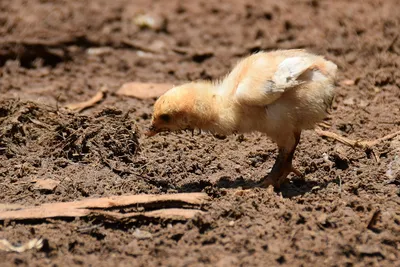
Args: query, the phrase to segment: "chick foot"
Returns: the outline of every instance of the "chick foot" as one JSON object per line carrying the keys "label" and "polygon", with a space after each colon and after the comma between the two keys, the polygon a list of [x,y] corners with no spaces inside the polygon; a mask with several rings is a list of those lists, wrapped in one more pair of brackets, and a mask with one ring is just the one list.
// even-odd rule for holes
{"label": "chick foot", "polygon": [[300,133],[295,133],[293,143],[288,147],[279,147],[279,151],[278,156],[274,165],[270,173],[260,182],[260,186],[265,187],[272,185],[275,189],[279,189],[281,185],[287,181],[287,177],[291,172],[295,173],[298,177],[303,177],[303,174],[295,168],[293,167],[292,162],[294,153],[298,143],[300,139]]}
{"label": "chick foot", "polygon": [[281,166],[279,169],[274,169],[260,182],[260,186],[264,187],[268,187],[271,185],[276,189],[280,189],[281,185],[288,181],[287,176],[292,172],[298,176],[303,177],[302,173],[292,166],[291,162],[287,163],[282,166],[282,164],[277,164]]}

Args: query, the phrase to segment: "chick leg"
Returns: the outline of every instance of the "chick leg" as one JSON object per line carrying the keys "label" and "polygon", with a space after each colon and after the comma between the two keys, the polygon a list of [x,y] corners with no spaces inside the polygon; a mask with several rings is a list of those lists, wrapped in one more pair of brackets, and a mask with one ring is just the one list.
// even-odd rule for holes
{"label": "chick leg", "polygon": [[278,156],[273,167],[271,171],[268,175],[261,183],[261,185],[267,187],[270,185],[274,186],[275,188],[279,188],[285,181],[288,175],[292,172],[299,176],[303,176],[302,173],[293,167],[292,162],[293,156],[296,148],[300,140],[300,132],[294,134],[293,138],[290,138],[283,143],[278,143],[278,150],[279,148]]}

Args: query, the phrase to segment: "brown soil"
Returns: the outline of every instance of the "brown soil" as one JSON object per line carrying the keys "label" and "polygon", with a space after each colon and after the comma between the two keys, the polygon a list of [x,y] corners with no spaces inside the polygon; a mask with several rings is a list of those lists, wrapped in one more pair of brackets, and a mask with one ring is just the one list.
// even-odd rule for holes
{"label": "brown soil", "polygon": [[[306,173],[305,181],[294,180],[277,193],[257,187],[243,192],[239,188],[253,183],[269,172],[276,155],[276,146],[261,134],[233,136],[220,140],[209,135],[165,134],[149,139],[140,134],[148,125],[154,100],[144,101],[115,96],[114,92],[124,83],[128,81],[181,83],[188,80],[218,78],[228,72],[239,58],[260,49],[305,48],[323,55],[337,63],[340,68],[339,83],[331,117],[328,121],[332,126],[330,130],[353,139],[376,139],[400,128],[400,11],[396,0],[336,1],[256,1],[131,1],[125,0],[73,1],[13,0],[0,3],[0,202],[28,205],[103,196],[142,193],[207,192],[213,200],[203,208],[207,213],[187,222],[142,222],[106,223],[98,219],[53,220],[22,222],[4,222],[0,227],[0,237],[18,244],[38,236],[46,239],[46,246],[40,251],[31,250],[20,254],[0,252],[1,266],[68,266],[75,265],[108,266],[264,266],[268,265],[305,266],[400,266],[400,138],[384,142],[374,148],[378,163],[370,153],[321,138],[313,131],[304,132],[293,163]],[[58,107],[88,99],[102,88],[107,88],[110,93],[104,101],[80,114],[68,112]],[[35,190],[31,180],[49,178],[61,182],[54,191]],[[154,28],[139,27],[134,19],[141,12],[155,18]],[[152,238],[138,239],[134,234],[136,228],[151,233]],[[367,227],[375,213],[377,218]]]}

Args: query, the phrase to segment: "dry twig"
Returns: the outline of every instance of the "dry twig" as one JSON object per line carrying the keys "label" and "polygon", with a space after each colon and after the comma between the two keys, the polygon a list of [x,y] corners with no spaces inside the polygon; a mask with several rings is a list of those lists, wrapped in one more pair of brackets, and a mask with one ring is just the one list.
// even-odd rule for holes
{"label": "dry twig", "polygon": [[373,154],[376,161],[379,161],[379,158],[375,153],[372,148],[372,147],[377,145],[385,141],[392,139],[397,136],[400,135],[400,131],[397,131],[375,140],[355,140],[344,137],[332,132],[319,129],[315,129],[316,133],[321,136],[331,138],[353,148],[359,148],[364,150]]}
{"label": "dry twig", "polygon": [[66,105],[65,108],[79,112],[80,112],[88,108],[93,106],[103,100],[106,96],[107,89],[102,89],[98,92],[97,92],[95,96],[88,100],[83,102],[71,104]]}

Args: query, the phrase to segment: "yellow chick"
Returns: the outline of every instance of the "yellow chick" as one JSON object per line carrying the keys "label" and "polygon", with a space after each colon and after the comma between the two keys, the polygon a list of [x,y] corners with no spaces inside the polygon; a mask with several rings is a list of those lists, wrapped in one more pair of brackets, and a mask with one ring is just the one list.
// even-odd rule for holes
{"label": "yellow chick", "polygon": [[333,99],[335,78],[337,66],[333,63],[320,56],[296,49],[297,50],[282,50],[256,53],[240,61],[230,73],[222,81],[210,82],[194,82],[172,88],[159,98],[154,105],[154,111],[150,128],[147,135],[151,136],[164,131],[191,130],[197,129],[223,135],[256,131],[264,133],[277,143],[279,151],[276,161],[271,171],[261,182],[263,186],[272,185],[277,188],[285,181],[289,173],[293,172],[299,176],[303,175],[292,166],[293,155],[300,139],[301,131],[307,129],[311,129],[325,117]]}

